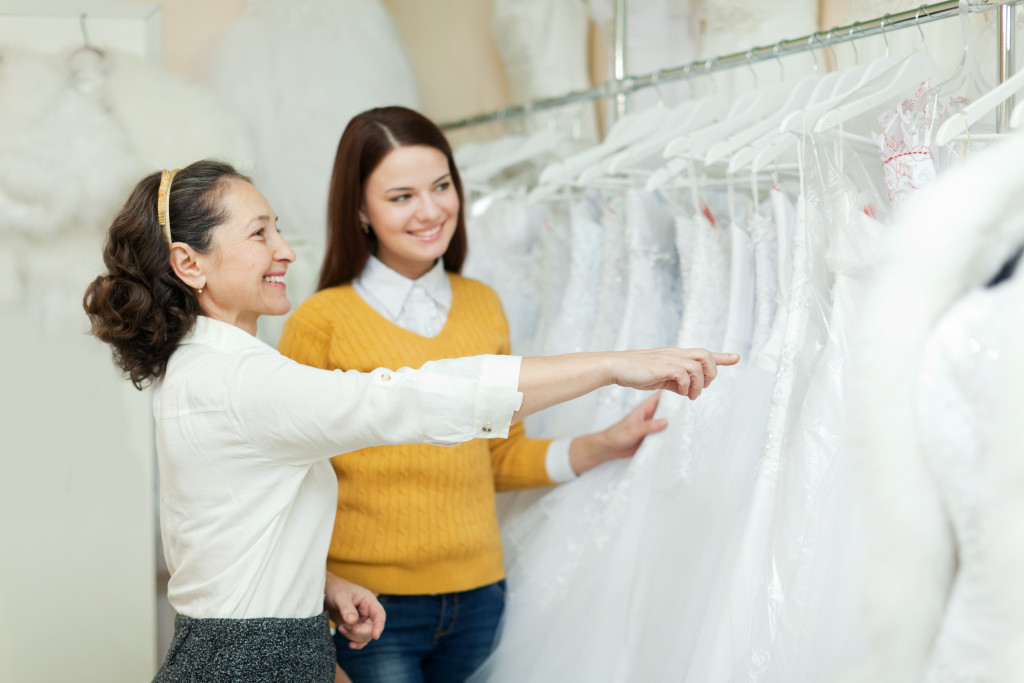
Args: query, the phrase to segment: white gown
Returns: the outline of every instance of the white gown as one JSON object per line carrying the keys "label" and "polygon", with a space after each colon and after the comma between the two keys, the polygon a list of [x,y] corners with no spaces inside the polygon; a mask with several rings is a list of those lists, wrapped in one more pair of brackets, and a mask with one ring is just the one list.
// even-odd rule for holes
{"label": "white gown", "polygon": [[38,321],[51,330],[82,329],[86,323],[80,300],[87,284],[102,271],[102,243],[111,220],[137,182],[146,174],[161,168],[180,167],[209,155],[244,163],[252,149],[239,131],[239,123],[202,87],[141,58],[111,50],[78,49],[65,55],[46,55],[10,50],[0,55],[0,216],[0,271],[4,280],[0,300],[20,301],[30,308]]}
{"label": "white gown", "polygon": [[[325,244],[327,195],[338,142],[350,118],[371,107],[397,105],[419,109],[419,100],[413,73],[400,38],[385,5],[379,0],[248,0],[243,16],[225,29],[201,75],[243,124],[255,147],[255,167],[241,170],[248,172],[276,212],[298,258],[289,271],[289,291],[294,302],[313,294]],[[285,318],[261,319],[260,337],[274,346]]]}

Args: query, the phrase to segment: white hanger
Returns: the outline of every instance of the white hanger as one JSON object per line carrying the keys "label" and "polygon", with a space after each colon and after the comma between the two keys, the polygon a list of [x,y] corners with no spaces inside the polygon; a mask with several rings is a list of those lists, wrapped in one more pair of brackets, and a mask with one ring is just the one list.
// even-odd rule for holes
{"label": "white hanger", "polygon": [[776,130],[781,120],[789,113],[803,107],[811,96],[821,79],[817,74],[811,74],[800,79],[795,85],[788,89],[788,94],[786,100],[772,112],[749,127],[713,144],[708,150],[704,160],[706,165],[714,164],[726,158],[760,138]]}
{"label": "white hanger", "polygon": [[535,132],[525,139],[518,138],[518,143],[501,154],[491,154],[487,160],[468,167],[461,175],[464,181],[470,182],[483,183],[502,171],[516,165],[555,151],[559,144],[564,141],[563,136],[557,133],[553,128],[545,127]]}
{"label": "white hanger", "polygon": [[656,154],[660,155],[664,148],[684,130],[704,127],[720,119],[726,114],[727,106],[723,98],[717,94],[713,93],[696,100],[689,100],[677,107],[659,130],[647,138],[637,142],[607,158],[603,163],[604,171],[609,174],[620,174],[644,160]]}
{"label": "white hanger", "polygon": [[863,113],[883,108],[917,89],[925,82],[939,79],[941,75],[938,65],[928,54],[918,52],[911,55],[887,70],[875,79],[865,84],[864,89],[869,91],[857,98],[855,93],[850,94],[851,99],[822,114],[813,128],[817,133],[837,126]]}
{"label": "white hanger", "polygon": [[586,168],[649,134],[660,125],[669,114],[665,107],[651,107],[623,117],[612,126],[605,140],[562,161],[553,163],[543,169],[538,180],[539,185],[570,182]]}
{"label": "white hanger", "polygon": [[[891,66],[891,61],[885,56],[866,66],[855,64],[848,68],[819,77],[812,91],[799,106],[793,106],[781,112],[775,129],[767,130],[758,138],[748,140],[746,145],[738,147],[731,156],[728,168],[729,173],[737,172],[760,156],[763,160],[767,152],[774,158],[790,146],[796,138],[786,133],[797,132],[808,133],[810,128],[823,114],[842,102],[845,98]],[[851,37],[857,28],[856,23],[850,30]],[[826,36],[826,41],[831,35],[831,30]],[[812,34],[810,41],[818,34]]]}
{"label": "white hanger", "polygon": [[[939,128],[935,138],[935,145],[940,147],[946,145],[959,135],[963,134],[970,127],[992,111],[999,105],[1018,92],[1024,89],[1024,70],[1012,76],[1002,83],[990,90],[962,109],[962,115],[949,117]],[[1015,108],[1014,114],[1018,113]]]}

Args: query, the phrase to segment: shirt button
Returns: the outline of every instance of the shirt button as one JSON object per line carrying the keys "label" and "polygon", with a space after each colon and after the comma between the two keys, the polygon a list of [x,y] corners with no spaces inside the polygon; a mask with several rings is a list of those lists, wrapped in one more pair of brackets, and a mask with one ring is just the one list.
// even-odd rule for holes
{"label": "shirt button", "polygon": [[491,433],[492,429],[490,426],[483,426],[481,430],[485,433]]}
{"label": "shirt button", "polygon": [[387,373],[382,373],[381,375],[381,379],[383,382],[387,382],[391,380],[391,375]]}

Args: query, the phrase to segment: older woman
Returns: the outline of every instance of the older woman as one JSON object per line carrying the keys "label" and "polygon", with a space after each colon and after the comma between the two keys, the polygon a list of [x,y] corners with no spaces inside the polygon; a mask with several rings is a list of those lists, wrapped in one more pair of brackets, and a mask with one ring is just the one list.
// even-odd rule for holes
{"label": "older woman", "polygon": [[137,387],[155,382],[153,400],[161,483],[161,526],[170,578],[168,597],[177,614],[174,640],[156,681],[332,681],[336,670],[325,605],[345,634],[362,643],[380,634],[384,615],[370,593],[324,572],[337,498],[337,483],[328,458],[337,454],[376,445],[427,442],[446,446],[477,438],[505,437],[513,420],[611,383],[643,389],[667,389],[695,397],[715,377],[717,365],[736,363],[736,355],[674,349],[525,358],[491,355],[430,362],[419,369],[377,369],[367,373],[318,370],[291,361],[254,337],[259,315],[282,315],[290,309],[283,278],[295,255],[277,229],[277,218],[261,192],[227,164],[202,160],[176,172],[153,173],[138,184],[111,226],[104,256],[108,272],[89,285],[84,302],[95,335],[112,346],[115,362]]}

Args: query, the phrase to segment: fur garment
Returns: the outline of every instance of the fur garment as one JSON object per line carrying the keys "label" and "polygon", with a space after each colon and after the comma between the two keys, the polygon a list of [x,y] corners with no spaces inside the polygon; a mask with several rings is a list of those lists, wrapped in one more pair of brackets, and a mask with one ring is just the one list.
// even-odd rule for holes
{"label": "fur garment", "polygon": [[[957,549],[948,514],[924,454],[915,411],[917,384],[925,345],[938,320],[967,292],[985,285],[1024,241],[1024,212],[1019,201],[1024,189],[1024,135],[1012,135],[971,156],[907,202],[867,300],[861,327],[851,350],[853,365],[849,390],[850,458],[858,472],[869,537],[862,596],[869,654],[848,680],[897,683],[922,680],[945,611],[957,565]],[[1019,395],[1023,374],[1007,384],[998,438],[1010,441],[992,454],[1007,472],[999,506],[1012,522],[995,525],[1011,537],[1020,535],[1020,500],[1024,487],[1021,471]],[[1020,538],[1006,547],[1004,586],[1008,598],[1019,592]],[[1009,352],[1019,348],[1024,327],[1006,319],[1013,332],[1002,347]],[[1003,665],[1014,667],[1017,674],[991,680],[1018,680],[1023,670],[1010,660]],[[1009,631],[1020,639],[1022,623]],[[1024,610],[1016,610],[1017,620],[1024,620]]]}

